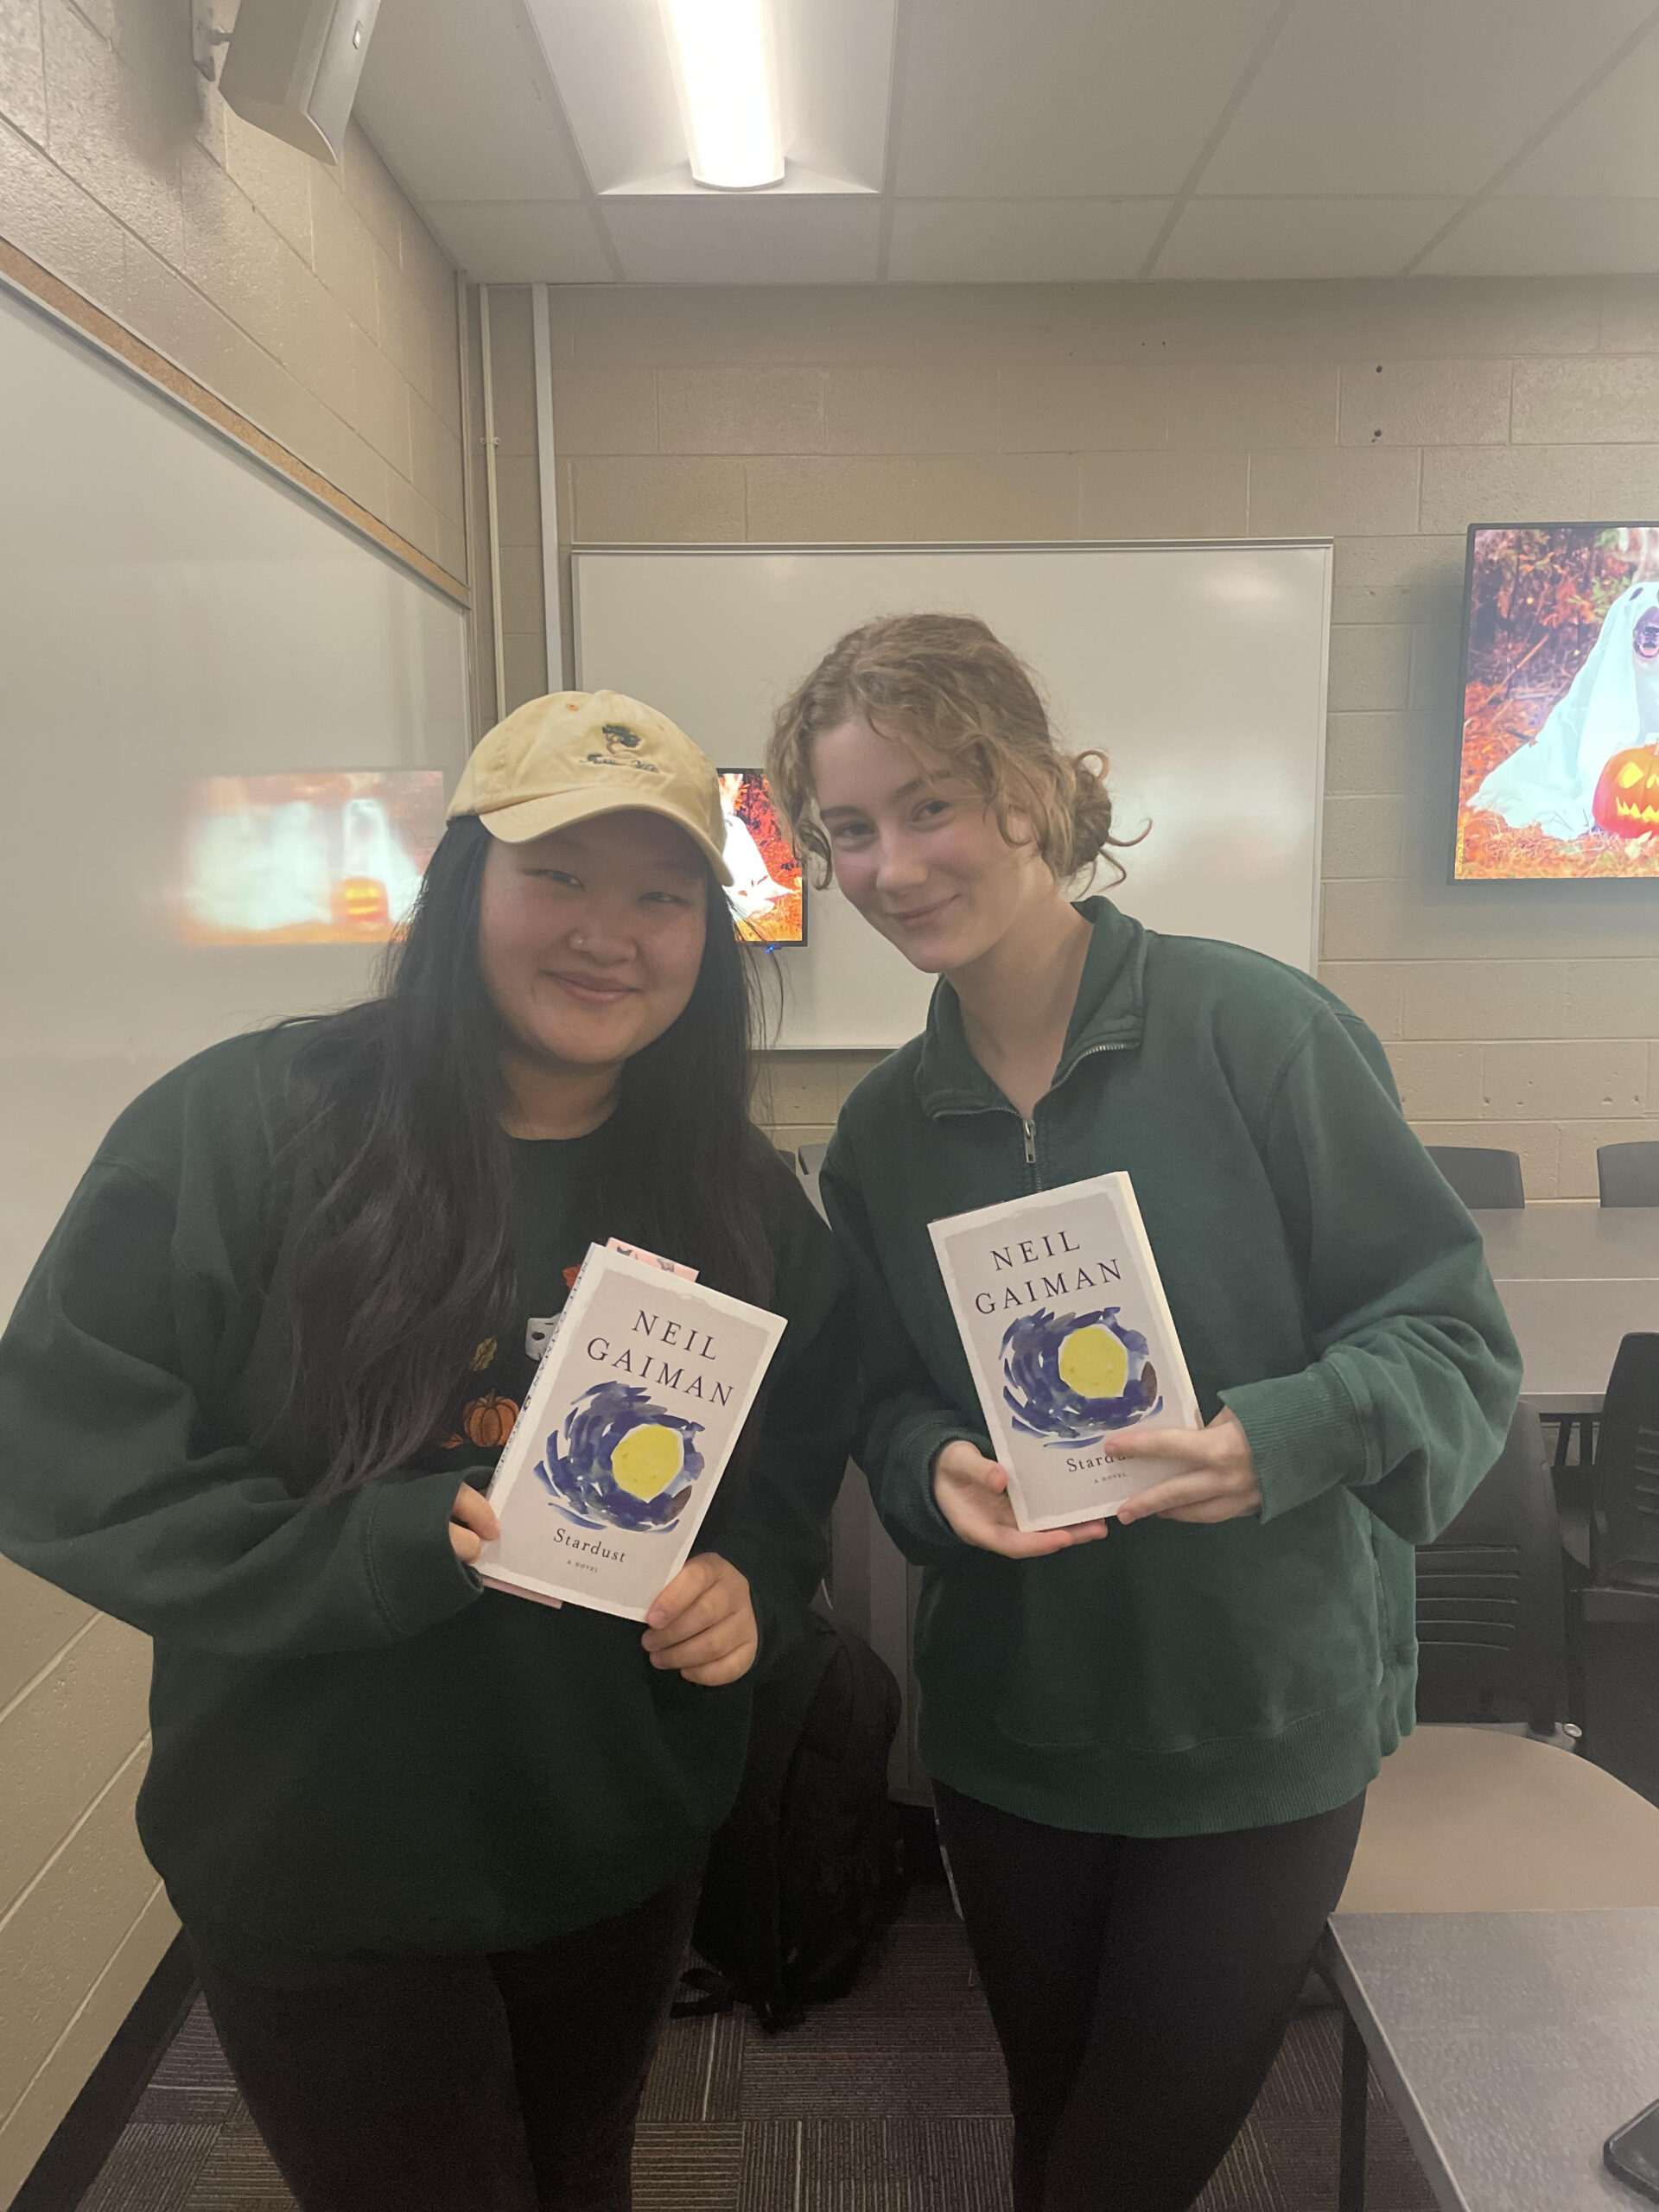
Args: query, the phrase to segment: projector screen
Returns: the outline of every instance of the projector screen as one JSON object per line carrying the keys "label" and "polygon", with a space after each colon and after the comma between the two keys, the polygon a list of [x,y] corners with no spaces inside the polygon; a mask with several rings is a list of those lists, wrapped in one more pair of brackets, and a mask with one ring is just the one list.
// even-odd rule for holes
{"label": "projector screen", "polygon": [[445,800],[442,772],[436,770],[341,770],[207,778],[188,785],[177,916],[178,936],[185,943],[221,945],[389,942],[412,914],[423,873],[443,830]]}
{"label": "projector screen", "polygon": [[1463,713],[1459,809],[1452,873],[1455,880],[1659,879],[1659,524],[1476,526],[1470,531],[1465,587]]}

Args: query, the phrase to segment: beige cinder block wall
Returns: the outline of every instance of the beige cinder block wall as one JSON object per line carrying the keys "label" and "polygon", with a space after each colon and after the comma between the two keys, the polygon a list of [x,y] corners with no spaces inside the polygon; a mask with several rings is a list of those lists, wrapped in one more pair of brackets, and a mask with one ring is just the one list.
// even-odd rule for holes
{"label": "beige cinder block wall", "polygon": [[[1463,533],[1471,521],[1637,518],[1659,512],[1659,281],[1626,280],[982,288],[554,290],[555,417],[563,542],[1084,538],[1331,534],[1337,542],[1326,777],[1322,974],[1385,1039],[1414,1123],[1427,1140],[1516,1147],[1532,1199],[1593,1195],[1597,1141],[1659,1134],[1659,905],[1647,890],[1622,886],[1447,887],[1445,877],[1454,765]],[[791,1055],[774,1064],[771,1121],[784,1142],[821,1137],[863,1063],[848,1056]]]}
{"label": "beige cinder block wall", "polygon": [[450,265],[359,130],[350,129],[341,168],[330,169],[243,123],[193,66],[190,0],[0,0],[0,234],[128,327],[457,578],[465,578],[454,280]]}
{"label": "beige cinder block wall", "polygon": [[[192,66],[188,0],[0,0],[0,234],[128,327],[454,575],[465,577],[454,272],[361,134],[352,130],[342,169],[328,170],[241,124]],[[173,1936],[176,1926],[136,1840],[131,1808],[147,1752],[145,1640],[0,1560],[0,2206],[9,2202]]]}

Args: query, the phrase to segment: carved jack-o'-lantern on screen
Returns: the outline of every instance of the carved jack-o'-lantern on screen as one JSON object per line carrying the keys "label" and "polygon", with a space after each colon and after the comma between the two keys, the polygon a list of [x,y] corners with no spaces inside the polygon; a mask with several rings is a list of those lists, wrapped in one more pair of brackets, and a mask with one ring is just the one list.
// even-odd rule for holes
{"label": "carved jack-o'-lantern on screen", "polygon": [[1624,751],[1611,757],[1603,770],[1595,792],[1592,811],[1600,829],[1630,838],[1659,833],[1659,748],[1658,745]]}

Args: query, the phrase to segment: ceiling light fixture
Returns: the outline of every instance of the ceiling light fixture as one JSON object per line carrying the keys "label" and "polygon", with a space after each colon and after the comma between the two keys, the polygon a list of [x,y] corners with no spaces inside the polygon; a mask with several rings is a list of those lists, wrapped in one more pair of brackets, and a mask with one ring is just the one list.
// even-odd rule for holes
{"label": "ceiling light fixture", "polygon": [[785,172],[769,0],[659,0],[693,177],[701,184],[730,189],[751,189],[779,182]]}

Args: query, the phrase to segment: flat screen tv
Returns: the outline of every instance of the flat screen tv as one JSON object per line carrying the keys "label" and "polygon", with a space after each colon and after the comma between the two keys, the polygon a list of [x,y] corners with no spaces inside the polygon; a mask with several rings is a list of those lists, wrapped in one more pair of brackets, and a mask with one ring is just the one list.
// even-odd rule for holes
{"label": "flat screen tv", "polygon": [[1465,581],[1460,777],[1452,877],[1457,880],[1659,879],[1659,524],[1571,524],[1471,527]]}
{"label": "flat screen tv", "polygon": [[720,772],[721,801],[726,825],[725,858],[734,878],[729,897],[738,918],[740,932],[747,940],[774,946],[802,946],[806,941],[804,875],[770,795],[764,772],[753,768]]}

